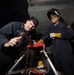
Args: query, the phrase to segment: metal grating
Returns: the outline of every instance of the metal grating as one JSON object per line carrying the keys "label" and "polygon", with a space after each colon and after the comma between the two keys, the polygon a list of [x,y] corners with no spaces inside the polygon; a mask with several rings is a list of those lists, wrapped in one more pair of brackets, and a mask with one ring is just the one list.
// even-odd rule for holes
{"label": "metal grating", "polygon": [[68,5],[74,2],[74,0],[30,0],[29,3],[29,5],[33,7],[34,6],[42,6],[55,5]]}

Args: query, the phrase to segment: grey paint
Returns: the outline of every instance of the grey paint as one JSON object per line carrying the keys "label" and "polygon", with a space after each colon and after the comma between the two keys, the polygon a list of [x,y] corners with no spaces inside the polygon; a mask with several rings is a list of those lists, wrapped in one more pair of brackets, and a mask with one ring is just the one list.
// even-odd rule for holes
{"label": "grey paint", "polygon": [[[47,27],[51,24],[50,20],[48,19],[48,17],[47,17],[47,12],[49,9],[51,9],[51,8],[56,8],[59,9],[59,11],[60,11],[61,15],[69,25],[72,24],[73,21],[74,21],[74,1],[72,1],[70,0],[70,3],[67,4],[62,4],[62,5],[55,5],[55,4],[54,5],[47,5],[46,6],[45,5],[44,6],[42,5],[42,6],[29,6],[28,11],[30,16],[35,16],[39,20],[39,24],[36,29],[38,33],[44,33],[46,31]],[[54,2],[55,0],[53,0]],[[56,1],[57,1],[57,0]]]}

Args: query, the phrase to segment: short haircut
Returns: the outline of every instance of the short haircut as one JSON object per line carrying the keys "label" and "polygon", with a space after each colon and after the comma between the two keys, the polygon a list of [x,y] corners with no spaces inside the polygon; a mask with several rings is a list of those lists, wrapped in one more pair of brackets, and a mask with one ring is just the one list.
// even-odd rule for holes
{"label": "short haircut", "polygon": [[37,18],[33,17],[32,17],[28,19],[29,21],[32,20],[36,27],[39,23],[39,22]]}

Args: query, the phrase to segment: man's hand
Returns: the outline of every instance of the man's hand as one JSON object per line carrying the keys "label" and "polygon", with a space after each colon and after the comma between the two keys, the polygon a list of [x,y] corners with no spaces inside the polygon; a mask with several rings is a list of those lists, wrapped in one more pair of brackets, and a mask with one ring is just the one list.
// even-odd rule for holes
{"label": "man's hand", "polygon": [[8,42],[4,44],[4,47],[8,47],[12,46],[12,47],[18,43],[16,42],[20,42],[20,39],[23,37],[21,36],[19,37],[12,38],[9,42]]}

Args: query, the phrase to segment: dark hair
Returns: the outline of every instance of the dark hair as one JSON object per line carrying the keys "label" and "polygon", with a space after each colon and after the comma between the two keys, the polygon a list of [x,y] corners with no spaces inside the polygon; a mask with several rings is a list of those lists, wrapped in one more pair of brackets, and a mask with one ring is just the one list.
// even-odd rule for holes
{"label": "dark hair", "polygon": [[36,27],[39,23],[39,22],[37,18],[33,17],[32,17],[28,19],[29,21],[32,20]]}
{"label": "dark hair", "polygon": [[63,21],[65,20],[61,17],[60,16],[60,14],[59,10],[55,8],[51,8],[47,13],[48,18],[51,20],[51,15],[57,15],[59,17],[61,18],[59,20],[59,21]]}
{"label": "dark hair", "polygon": [[51,14],[54,15],[60,16],[60,14],[59,10],[55,8],[51,8],[47,13],[48,18],[50,19],[51,17],[50,18]]}

